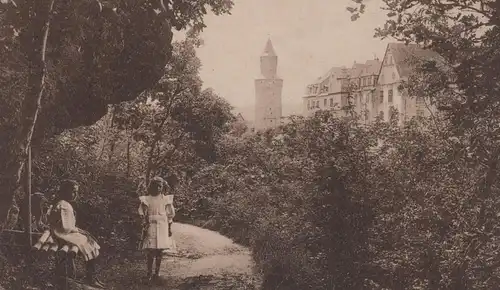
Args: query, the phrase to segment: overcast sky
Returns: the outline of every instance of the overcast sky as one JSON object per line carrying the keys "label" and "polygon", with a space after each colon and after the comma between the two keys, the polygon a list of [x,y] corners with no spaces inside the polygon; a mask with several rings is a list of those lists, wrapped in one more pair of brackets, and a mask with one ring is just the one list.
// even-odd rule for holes
{"label": "overcast sky", "polygon": [[306,86],[333,66],[352,65],[353,61],[363,62],[369,59],[373,59],[375,55],[382,58],[388,40],[383,41],[373,38],[375,27],[383,25],[386,12],[380,9],[381,5],[379,0],[371,0],[364,16],[356,22],[351,22],[350,14],[345,10],[351,0],[236,0],[232,15],[224,16],[207,16],[206,21],[207,27],[201,35],[204,40],[204,46],[198,49],[198,53],[203,65],[201,74],[205,87],[212,87],[217,93],[225,98],[234,106],[241,109],[247,113],[254,103],[254,78],[259,75],[259,57],[269,36],[278,56],[278,73],[284,80],[283,97],[284,115],[300,102]]}

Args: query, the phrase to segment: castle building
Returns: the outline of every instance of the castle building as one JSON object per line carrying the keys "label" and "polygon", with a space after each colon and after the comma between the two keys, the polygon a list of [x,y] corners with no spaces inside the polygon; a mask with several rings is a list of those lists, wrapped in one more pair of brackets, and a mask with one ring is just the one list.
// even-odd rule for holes
{"label": "castle building", "polygon": [[[370,60],[363,64],[355,62],[351,68],[341,67],[335,67],[322,77],[318,79],[317,83],[308,86],[306,94],[304,98],[303,107],[304,116],[312,116],[317,110],[330,110],[337,114],[341,115],[345,113],[345,108],[352,105],[357,113],[367,112],[366,110],[376,85],[381,63],[378,59]],[[362,119],[367,119],[371,116],[366,113]]]}
{"label": "castle building", "polygon": [[353,106],[354,111],[359,114],[360,120],[366,123],[372,122],[379,116],[384,122],[389,120],[392,112],[398,111],[398,119],[400,123],[414,116],[429,116],[435,109],[420,98],[409,97],[406,91],[400,88],[401,83],[407,81],[414,69],[413,60],[418,59],[438,58],[436,53],[422,49],[416,45],[408,45],[401,43],[391,43],[387,46],[382,62],[377,59],[367,61],[363,64],[355,63],[351,68],[341,67],[335,67],[318,79],[315,83],[308,85],[303,101],[303,108],[304,116],[312,116],[317,110],[331,110],[336,114],[345,116],[347,106]]}
{"label": "castle building", "polygon": [[260,59],[260,77],[255,80],[255,115],[254,126],[255,130],[259,131],[278,127],[282,121],[282,96],[283,80],[277,76],[278,57],[273,47],[271,40],[269,38]]}

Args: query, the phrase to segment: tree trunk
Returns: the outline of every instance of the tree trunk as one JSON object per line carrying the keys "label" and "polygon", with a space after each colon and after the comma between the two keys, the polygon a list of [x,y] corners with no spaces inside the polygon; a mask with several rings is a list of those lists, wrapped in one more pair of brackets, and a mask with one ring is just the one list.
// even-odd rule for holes
{"label": "tree trunk", "polygon": [[111,131],[111,121],[114,117],[114,107],[111,107],[109,118],[109,121],[106,122],[107,127],[103,137],[102,140],[102,144],[101,144],[98,156],[98,160],[101,161],[104,154],[107,142],[110,134],[109,133],[110,129]]}
{"label": "tree trunk", "polygon": [[114,106],[113,107],[111,121],[110,126],[110,130],[109,134],[111,135],[110,138],[110,145],[108,159],[108,166],[112,167],[112,159],[114,154],[116,143],[117,136],[116,135],[113,129],[114,129],[115,121],[115,112],[116,110]]}
{"label": "tree trunk", "polygon": [[147,162],[145,175],[145,179],[146,189],[149,185],[150,177],[151,177],[151,173],[153,169],[153,158],[154,148],[150,148],[152,149],[150,150]]}
{"label": "tree trunk", "polygon": [[131,173],[131,154],[130,150],[131,144],[131,138],[130,134],[127,134],[127,145],[126,149],[127,167],[127,171],[126,176],[129,177],[130,177]]}
{"label": "tree trunk", "polygon": [[28,149],[31,145],[31,141],[41,104],[41,99],[44,92],[45,66],[45,55],[51,15],[55,0],[36,0],[27,2],[23,10],[24,15],[30,15],[27,33],[26,41],[21,43],[21,48],[27,55],[29,66],[28,88],[27,93],[23,101],[21,110],[19,116],[19,126],[14,137],[0,153],[4,159],[5,169],[0,185],[0,224],[2,229],[10,207],[13,201],[15,193],[19,189],[22,170],[28,155]]}

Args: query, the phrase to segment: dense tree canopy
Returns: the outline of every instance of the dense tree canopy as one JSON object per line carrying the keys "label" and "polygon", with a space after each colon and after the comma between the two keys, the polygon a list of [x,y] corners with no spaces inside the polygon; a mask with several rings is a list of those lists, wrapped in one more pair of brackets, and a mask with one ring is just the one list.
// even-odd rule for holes
{"label": "dense tree canopy", "polygon": [[[78,1],[77,2],[55,1],[47,47],[47,90],[42,102],[43,112],[40,123],[37,128],[63,129],[92,124],[106,113],[107,105],[133,99],[145,90],[154,86],[163,75],[163,70],[171,55],[172,24],[176,29],[184,29],[191,25],[198,29],[203,28],[203,16],[208,12],[206,7],[211,7],[216,14],[227,13],[232,6],[232,2],[225,0],[197,1],[174,1],[166,6],[167,11],[162,12],[162,1]],[[32,19],[25,17],[31,1],[17,1],[2,5],[2,68],[7,72],[1,76],[4,83],[19,86],[19,80],[23,74],[27,76],[27,51],[23,51],[23,39],[30,41],[31,36],[26,29]],[[11,89],[2,86],[6,91],[15,92],[22,97],[26,90],[22,86]],[[7,111],[9,107],[1,106]]]}
{"label": "dense tree canopy", "polygon": [[[438,53],[443,59],[439,62],[418,60],[418,68],[406,85],[411,95],[424,97],[440,109],[439,116],[433,123],[443,147],[441,155],[450,157],[454,161],[436,160],[440,167],[436,168],[428,164],[426,168],[438,177],[452,163],[449,174],[457,176],[465,173],[469,177],[447,184],[446,179],[441,179],[439,186],[444,186],[443,191],[432,188],[439,200],[453,200],[457,194],[461,202],[468,201],[461,206],[448,204],[445,208],[434,213],[442,225],[441,239],[453,237],[454,241],[435,245],[425,244],[432,267],[429,273],[434,273],[429,288],[438,289],[491,289],[498,278],[498,262],[496,258],[498,251],[496,237],[500,226],[497,222],[498,202],[498,167],[500,148],[499,122],[500,110],[498,96],[500,85],[498,78],[498,68],[500,64],[499,33],[499,1],[459,1],[383,0],[384,8],[388,13],[386,23],[376,30],[376,37],[391,37],[401,41],[415,43]],[[353,20],[360,17],[369,1],[356,1],[354,7],[349,7]],[[454,271],[444,274],[445,260],[454,255],[454,260],[445,265]],[[456,193],[451,189],[458,186],[463,189]],[[410,250],[417,251],[418,246],[410,246]],[[435,151],[426,154],[437,155]],[[446,194],[453,192],[452,197]]]}
{"label": "dense tree canopy", "polygon": [[[500,112],[497,99],[499,54],[497,11],[500,7],[493,1],[462,1],[384,0],[388,14],[387,23],[375,35],[416,43],[439,53],[440,59],[415,59],[415,70],[404,84],[410,96],[420,96],[439,107],[439,113],[431,118],[415,118],[398,127],[394,122],[360,125],[354,113],[344,118],[335,117],[329,112],[320,112],[308,119],[293,117],[289,123],[275,130],[244,135],[243,124],[235,123],[228,104],[212,90],[202,88],[195,48],[200,42],[194,34],[170,46],[171,35],[160,27],[191,25],[200,28],[207,3],[218,13],[224,13],[232,5],[224,1],[174,1],[164,9],[159,2],[102,2],[95,15],[114,15],[99,22],[89,7],[99,2],[81,2],[82,7],[55,2],[60,12],[84,11],[70,20],[57,15],[47,52],[47,84],[38,136],[49,136],[61,129],[99,121],[91,126],[67,130],[62,135],[42,139],[35,160],[35,187],[52,192],[60,179],[72,177],[81,181],[83,192],[79,208],[85,216],[85,225],[103,241],[104,249],[133,248],[138,237],[138,223],[129,214],[136,209],[136,186],[140,177],[158,174],[168,179],[176,196],[177,219],[206,225],[249,245],[264,277],[264,289],[496,289],[500,276],[500,254],[498,210],[500,181],[497,176],[500,149],[498,127]],[[27,89],[28,70],[19,39],[24,34],[5,25],[1,28],[10,32],[4,41],[0,79],[2,97],[1,134],[12,134],[15,122]],[[354,20],[364,12],[364,0],[357,0],[351,10]],[[134,32],[133,21],[125,22],[126,16],[138,18],[139,28]],[[140,30],[148,30],[144,43],[136,39]],[[86,114],[93,105],[99,107],[93,116]],[[86,40],[97,35],[103,38],[96,42]],[[90,62],[84,62],[89,51],[93,53]],[[99,41],[103,46],[86,47]],[[88,104],[92,97],[99,101]]]}
{"label": "dense tree canopy", "polygon": [[4,1],[0,4],[1,60],[0,92],[2,96],[0,104],[0,155],[5,159],[2,166],[0,221],[4,219],[14,193],[18,190],[22,168],[34,135],[38,143],[64,129],[93,124],[106,114],[108,105],[134,99],[144,91],[155,86],[163,75],[165,67],[171,58],[172,28],[184,29],[192,26],[196,31],[204,27],[203,18],[210,8],[216,14],[228,13],[232,6],[231,0],[186,1],[182,0],[167,1],[159,0],[73,1],[58,1],[54,0],[36,1],[27,0],[23,1]]}

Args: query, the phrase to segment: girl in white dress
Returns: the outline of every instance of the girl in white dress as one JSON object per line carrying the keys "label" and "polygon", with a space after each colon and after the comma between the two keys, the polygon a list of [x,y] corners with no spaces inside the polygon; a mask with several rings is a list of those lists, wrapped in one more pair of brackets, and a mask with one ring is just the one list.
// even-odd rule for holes
{"label": "girl in white dress", "polygon": [[72,180],[64,180],[61,185],[53,205],[49,208],[48,213],[51,235],[59,244],[65,244],[77,246],[80,252],[83,256],[86,262],[86,283],[97,288],[104,288],[103,283],[98,280],[96,276],[96,259],[99,255],[100,247],[94,237],[88,232],[76,227],[76,216],[71,202],[77,199],[79,187],[77,182]]}
{"label": "girl in white dress", "polygon": [[[149,185],[147,195],[139,197],[141,203],[139,209],[139,213],[144,221],[143,235],[140,247],[140,249],[145,250],[147,254],[147,280],[158,279],[162,258],[162,251],[175,248],[170,228],[175,214],[175,209],[173,206],[173,195],[162,195],[163,181],[161,178],[153,178]],[[153,276],[152,269],[155,261],[155,271]]]}

